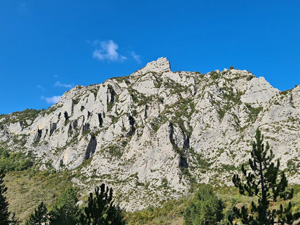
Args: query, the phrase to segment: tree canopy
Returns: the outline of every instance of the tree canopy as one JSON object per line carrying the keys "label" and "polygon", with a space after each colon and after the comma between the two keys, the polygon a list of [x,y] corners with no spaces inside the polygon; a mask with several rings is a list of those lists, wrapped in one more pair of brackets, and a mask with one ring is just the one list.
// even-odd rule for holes
{"label": "tree canopy", "polygon": [[102,184],[101,186],[95,189],[95,193],[90,193],[88,200],[88,205],[84,209],[84,213],[81,214],[80,220],[81,224],[90,225],[122,225],[126,223],[123,219],[123,213],[119,206],[115,206],[113,202],[113,197],[112,199],[113,193],[112,188],[105,187],[105,184]]}
{"label": "tree canopy", "polygon": [[221,220],[223,216],[222,211],[224,207],[223,204],[222,200],[217,198],[217,197],[213,192],[212,188],[208,186],[204,186],[206,187],[199,188],[197,192],[195,193],[193,198],[186,210],[184,216],[184,225],[204,225],[215,224]]}

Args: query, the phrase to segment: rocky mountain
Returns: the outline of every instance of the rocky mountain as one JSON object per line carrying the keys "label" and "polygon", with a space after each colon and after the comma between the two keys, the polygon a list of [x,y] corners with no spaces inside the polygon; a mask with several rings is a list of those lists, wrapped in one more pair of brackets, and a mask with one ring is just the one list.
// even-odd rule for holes
{"label": "rocky mountain", "polygon": [[65,93],[59,102],[48,109],[40,111],[30,110],[0,116],[0,145],[8,149],[34,153],[41,163],[41,169],[71,170],[76,175],[73,181],[88,191],[103,181],[113,187],[118,198],[127,210],[141,209],[151,204],[159,204],[160,201],[178,197],[188,192],[191,182],[202,182],[222,185],[231,183],[232,174],[248,159],[255,130],[259,127],[272,147],[276,157],[280,159],[282,167],[288,172],[290,183],[300,183],[299,175],[300,137],[300,86],[282,92],[273,87],[262,77],[258,78],[248,71],[234,69],[210,72],[204,75],[198,72],[171,71],[170,64],[166,58],[159,58],[129,76],[111,78],[101,84],[86,86],[77,86]]}

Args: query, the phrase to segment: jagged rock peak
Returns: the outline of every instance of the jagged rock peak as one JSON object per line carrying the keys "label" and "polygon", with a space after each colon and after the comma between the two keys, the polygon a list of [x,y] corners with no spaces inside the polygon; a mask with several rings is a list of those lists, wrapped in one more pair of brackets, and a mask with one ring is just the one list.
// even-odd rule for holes
{"label": "jagged rock peak", "polygon": [[149,62],[145,67],[140,70],[139,70],[132,74],[133,75],[146,74],[144,73],[150,72],[154,72],[158,73],[169,72],[171,71],[170,64],[169,60],[165,57],[160,57],[162,58],[159,58],[155,61]]}

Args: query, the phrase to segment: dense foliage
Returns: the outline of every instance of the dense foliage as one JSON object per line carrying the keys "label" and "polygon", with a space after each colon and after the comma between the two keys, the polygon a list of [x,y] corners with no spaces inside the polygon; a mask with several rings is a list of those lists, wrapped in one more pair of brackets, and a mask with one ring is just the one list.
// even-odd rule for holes
{"label": "dense foliage", "polygon": [[3,183],[4,174],[0,169],[0,225],[6,225],[10,224],[9,215],[10,217],[10,212],[8,210],[8,203],[6,199],[5,195],[4,195],[7,190],[7,189]]}
{"label": "dense foliage", "polygon": [[105,184],[102,184],[100,188],[96,188],[94,195],[91,192],[88,201],[88,205],[84,208],[84,212],[81,214],[80,221],[82,225],[108,225],[112,224],[117,225],[122,225],[126,223],[123,219],[123,215],[122,211],[119,207],[114,205],[112,197],[113,193],[112,189],[107,187],[105,189]]}
{"label": "dense foliage", "polygon": [[29,217],[26,221],[25,224],[26,225],[38,225],[45,224],[48,220],[48,212],[46,207],[44,203],[42,201],[39,205]]}
{"label": "dense foliage", "polygon": [[212,188],[209,186],[204,186],[197,191],[194,196],[187,208],[184,215],[184,224],[187,225],[206,225],[217,224],[223,217],[222,211],[224,207],[222,200],[217,197],[213,192]]}
{"label": "dense foliage", "polygon": [[11,153],[6,150],[2,148],[0,148],[0,170],[4,171],[5,173],[11,171],[20,171],[25,170],[33,166],[33,157],[31,153],[27,154],[27,155],[23,153],[19,152]]}
{"label": "dense foliage", "polygon": [[76,195],[77,195],[77,193],[75,189],[71,187],[69,187],[58,197],[49,213],[49,220],[51,225],[58,225],[62,224],[67,225],[71,225],[78,224],[79,222],[80,211],[77,205],[78,199]]}
{"label": "dense foliage", "polygon": [[122,210],[117,206],[113,205],[112,194],[112,189],[106,188],[103,183],[100,188],[96,188],[94,194],[90,192],[90,196],[88,200],[88,205],[81,210],[79,208],[77,204],[78,200],[75,189],[71,188],[68,188],[58,197],[50,211],[49,212],[43,202],[41,203],[29,217],[26,222],[26,225],[37,225],[41,224],[48,225],[112,225],[121,225],[125,224],[123,217]]}

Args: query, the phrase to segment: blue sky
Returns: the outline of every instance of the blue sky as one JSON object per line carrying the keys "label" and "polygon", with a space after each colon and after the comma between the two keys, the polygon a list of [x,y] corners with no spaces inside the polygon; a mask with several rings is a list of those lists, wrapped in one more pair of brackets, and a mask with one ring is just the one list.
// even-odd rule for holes
{"label": "blue sky", "polygon": [[254,0],[213,0],[199,1],[157,0],[87,0],[0,0],[0,93],[1,99],[0,114],[32,108],[38,109],[50,107],[66,91],[77,84],[82,85],[101,83],[110,77],[128,75],[144,66],[148,62],[163,56],[170,60],[173,71],[181,70],[196,71],[203,73],[232,66],[239,69],[246,69],[258,76],[263,76],[275,87],[281,90],[286,90],[300,84],[300,1]]}

